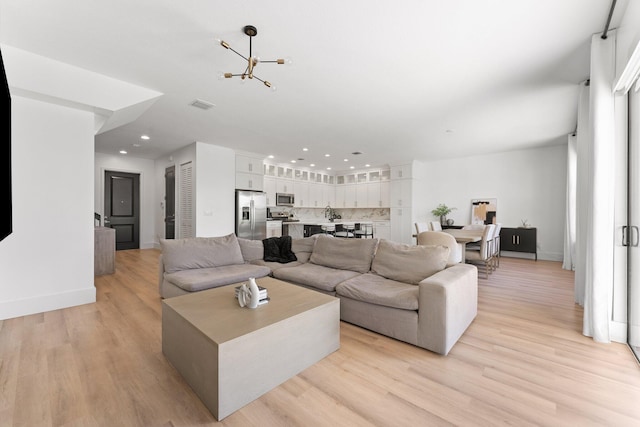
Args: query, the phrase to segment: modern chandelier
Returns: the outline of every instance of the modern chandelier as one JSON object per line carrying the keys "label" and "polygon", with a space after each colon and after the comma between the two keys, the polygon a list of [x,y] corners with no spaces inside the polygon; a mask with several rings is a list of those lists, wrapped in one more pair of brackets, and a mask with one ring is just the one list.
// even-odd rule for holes
{"label": "modern chandelier", "polygon": [[252,38],[257,35],[257,30],[255,26],[248,25],[243,28],[243,32],[249,37],[249,55],[246,57],[234,49],[225,41],[218,39],[217,40],[223,48],[230,50],[242,58],[247,62],[247,66],[243,72],[238,74],[230,73],[223,73],[220,77],[226,78],[239,77],[241,78],[243,82],[249,79],[255,79],[261,82],[266,86],[276,91],[276,87],[271,83],[256,76],[254,73],[256,66],[260,63],[290,64],[290,60],[281,59],[271,60],[263,60],[258,57],[254,57],[252,51]]}

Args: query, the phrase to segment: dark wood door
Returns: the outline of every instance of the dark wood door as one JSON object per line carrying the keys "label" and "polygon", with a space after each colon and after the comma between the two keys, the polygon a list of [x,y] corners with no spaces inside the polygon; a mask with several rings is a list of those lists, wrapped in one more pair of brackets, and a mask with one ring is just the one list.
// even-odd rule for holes
{"label": "dark wood door", "polygon": [[175,166],[171,166],[165,169],[165,239],[175,239]]}
{"label": "dark wood door", "polygon": [[104,226],[116,229],[116,250],[131,249],[139,249],[139,224],[140,220],[139,215],[139,174],[126,173],[110,171],[105,171],[105,187]]}

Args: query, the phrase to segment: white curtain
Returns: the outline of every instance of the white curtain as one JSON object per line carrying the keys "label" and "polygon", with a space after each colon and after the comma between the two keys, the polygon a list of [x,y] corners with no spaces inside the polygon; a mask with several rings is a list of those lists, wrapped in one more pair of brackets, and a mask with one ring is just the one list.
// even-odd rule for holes
{"label": "white curtain", "polygon": [[580,203],[577,208],[579,225],[584,221],[585,234],[578,237],[579,253],[584,255],[584,264],[580,263],[576,265],[576,287],[584,287],[584,303],[583,334],[591,337],[600,342],[610,342],[609,324],[611,316],[613,280],[614,216],[614,154],[615,122],[614,99],[612,87],[615,76],[615,32],[610,32],[606,40],[597,35],[592,36],[589,117],[589,133],[588,148],[580,147],[577,153],[586,155],[587,159],[579,158],[578,165],[579,169],[589,163],[585,178],[584,173],[578,175],[586,179],[585,197],[579,197]]}
{"label": "white curtain", "polygon": [[589,183],[590,179],[590,148],[591,142],[589,116],[590,88],[588,80],[580,86],[578,109],[578,120],[575,140],[576,144],[576,189],[575,196],[576,200],[575,217],[575,225],[576,229],[573,265],[575,270],[574,287],[575,302],[584,307],[586,267],[586,237],[588,233],[587,223]]}
{"label": "white curtain", "polygon": [[576,172],[577,164],[577,134],[568,135],[567,162],[566,202],[565,225],[564,250],[563,263],[562,268],[566,270],[575,270],[574,261],[576,258],[576,193],[577,190],[576,185],[577,176]]}

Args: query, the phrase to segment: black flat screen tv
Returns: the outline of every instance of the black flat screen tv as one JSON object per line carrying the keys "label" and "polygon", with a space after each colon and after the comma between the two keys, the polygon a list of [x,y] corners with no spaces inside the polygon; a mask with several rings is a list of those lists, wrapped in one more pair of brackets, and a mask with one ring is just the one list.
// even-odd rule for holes
{"label": "black flat screen tv", "polygon": [[0,198],[3,202],[2,204],[8,207],[0,209],[0,242],[12,233],[12,208],[11,153],[11,100],[8,83],[1,51],[0,52],[0,66],[1,70],[0,83],[0,91],[1,102],[0,111],[2,111],[3,119],[0,123],[1,130],[0,135]]}

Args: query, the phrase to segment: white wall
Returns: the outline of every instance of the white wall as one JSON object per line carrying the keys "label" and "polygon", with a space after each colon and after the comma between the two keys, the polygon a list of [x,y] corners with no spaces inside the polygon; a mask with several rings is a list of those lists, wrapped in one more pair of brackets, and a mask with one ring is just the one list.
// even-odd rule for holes
{"label": "white wall", "polygon": [[99,153],[95,153],[95,176],[94,180],[95,188],[94,192],[95,196],[94,204],[95,210],[104,220],[104,179],[106,171],[113,171],[140,174],[140,249],[152,248],[156,239],[155,221],[154,214],[156,192],[155,191],[156,182],[155,177],[155,162],[151,160],[135,158],[127,155],[111,155]]}
{"label": "white wall", "polygon": [[205,143],[197,142],[196,147],[197,162],[196,173],[196,236],[202,237],[226,235],[235,231],[235,151],[230,149]]}
{"label": "white wall", "polygon": [[0,243],[0,319],[9,318],[94,302],[96,297],[93,270],[93,188],[94,114],[19,97],[12,96],[13,233]]}
{"label": "white wall", "polygon": [[[200,142],[196,142],[155,161],[155,203],[154,212],[156,228],[156,242],[165,235],[164,224],[164,205],[160,206],[165,197],[165,181],[164,174],[167,167],[173,165],[176,169],[176,203],[179,203],[180,191],[180,165],[190,162],[194,163],[194,183],[195,205],[194,211],[195,235],[199,237],[218,236],[234,233],[235,227],[235,151],[227,148]],[[179,237],[180,211],[176,208],[176,237]]]}
{"label": "white wall", "polygon": [[441,203],[457,208],[447,217],[454,219],[456,224],[468,224],[471,219],[471,200],[477,198],[497,198],[497,220],[505,227],[518,227],[524,218],[538,230],[538,258],[561,261],[563,253],[567,144],[488,155],[429,162],[425,163],[426,178],[424,183],[422,200],[419,204],[421,211],[416,214],[424,221],[437,220],[429,212]]}

